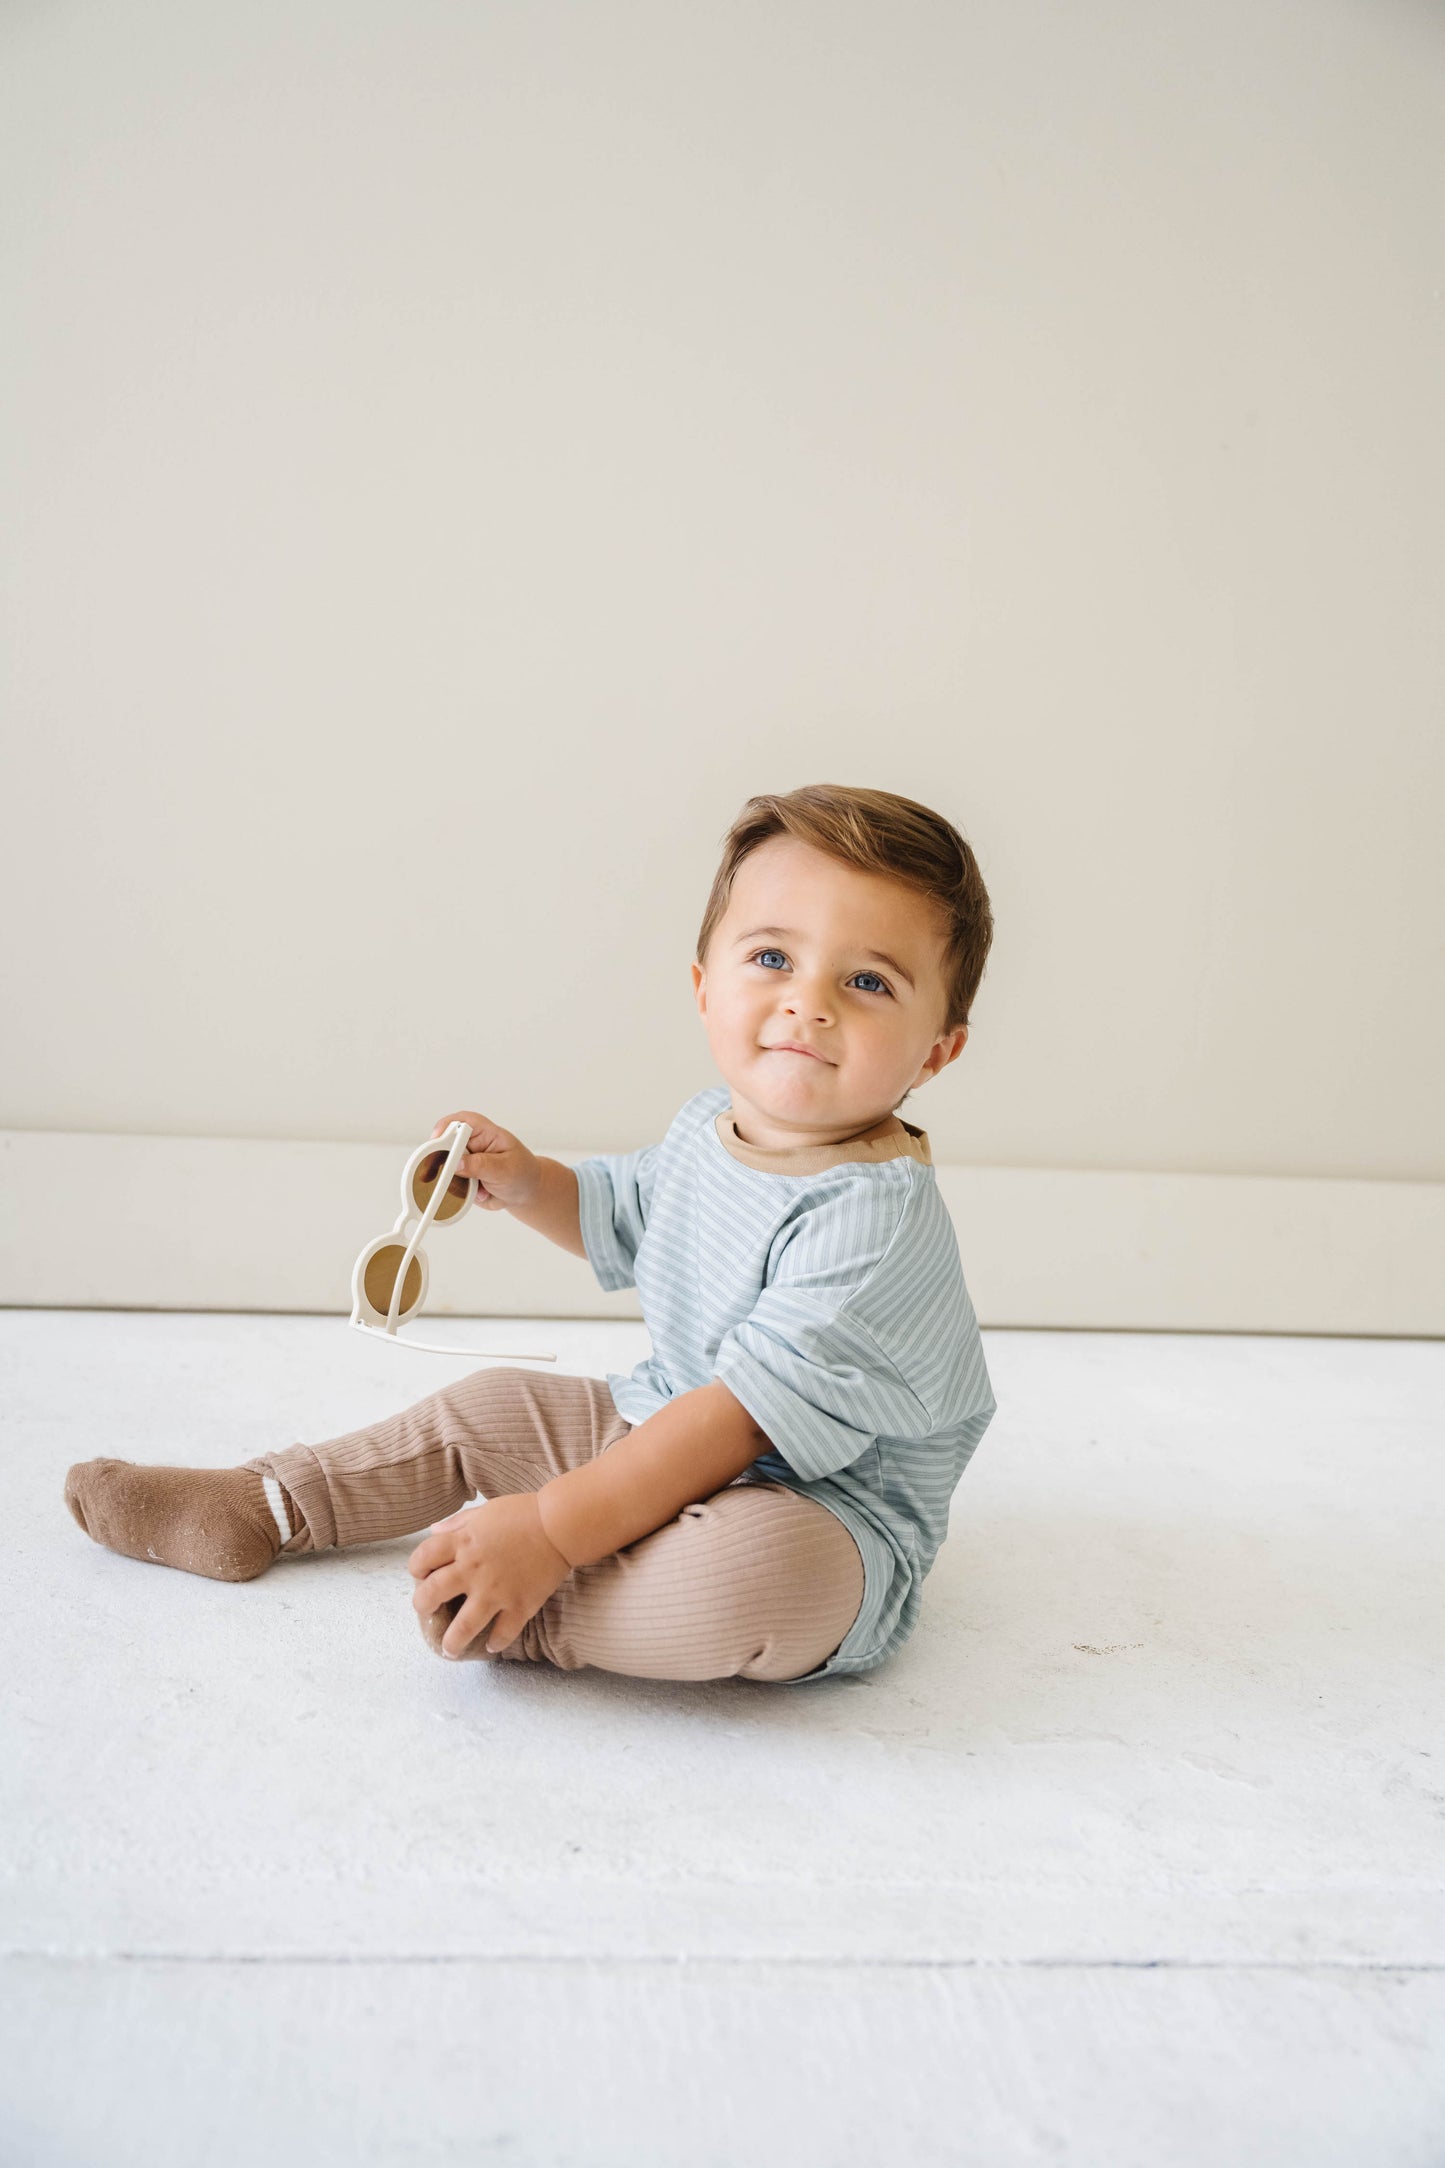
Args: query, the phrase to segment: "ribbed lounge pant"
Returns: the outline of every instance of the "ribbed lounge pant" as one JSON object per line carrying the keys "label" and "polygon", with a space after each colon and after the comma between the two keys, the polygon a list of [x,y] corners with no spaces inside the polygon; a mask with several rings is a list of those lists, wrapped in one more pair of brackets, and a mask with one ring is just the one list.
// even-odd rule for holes
{"label": "ribbed lounge pant", "polygon": [[[845,1525],[821,1504],[748,1470],[713,1496],[685,1507],[676,1518],[603,1560],[575,1569],[505,1650],[487,1661],[542,1661],[565,1670],[588,1667],[645,1678],[791,1680],[818,1669],[839,1646],[859,1614],[865,1586],[861,1553]],[[315,1446],[298,1444],[246,1463],[282,1481],[308,1524],[282,1555],[420,1534],[480,1494],[487,1497],[531,1491],[608,1450],[631,1432],[603,1379],[489,1366],[431,1394],[396,1415]]]}

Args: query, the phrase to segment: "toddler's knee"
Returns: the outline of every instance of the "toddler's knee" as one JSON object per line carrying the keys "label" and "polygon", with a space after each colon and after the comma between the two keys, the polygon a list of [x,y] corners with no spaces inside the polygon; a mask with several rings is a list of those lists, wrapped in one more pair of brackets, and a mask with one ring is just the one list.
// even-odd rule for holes
{"label": "toddler's knee", "polygon": [[755,1680],[774,1683],[798,1679],[818,1670],[833,1655],[844,1640],[852,1621],[842,1625],[839,1616],[816,1618],[788,1618],[764,1638],[742,1668],[739,1675]]}
{"label": "toddler's knee", "polygon": [[849,1531],[824,1508],[811,1506],[808,1512],[791,1515],[766,1545],[760,1545],[736,1579],[732,1592],[734,1616],[745,1642],[753,1642],[741,1675],[773,1682],[801,1677],[821,1666],[842,1643],[858,1617],[866,1588],[861,1554]]}

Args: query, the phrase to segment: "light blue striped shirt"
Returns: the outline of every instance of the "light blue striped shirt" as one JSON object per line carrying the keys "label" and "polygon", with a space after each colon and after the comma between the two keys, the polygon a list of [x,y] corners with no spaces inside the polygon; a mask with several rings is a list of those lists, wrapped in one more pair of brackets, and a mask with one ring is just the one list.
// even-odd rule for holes
{"label": "light blue striped shirt", "polygon": [[773,1151],[749,1145],[737,1135],[727,1086],[704,1089],[683,1106],[661,1142],[630,1154],[593,1156],[577,1163],[581,1232],[589,1261],[603,1290],[636,1286],[654,1351],[630,1373],[606,1376],[619,1412],[635,1426],[675,1397],[720,1379],[755,1419],[773,1447],[747,1470],[747,1480],[780,1482],[826,1506],[849,1528],[863,1556],[866,1589],[860,1614],[836,1653],[805,1679],[871,1670],[907,1640],[918,1618],[923,1582],[947,1533],[950,1498],[996,1408],[951,1218],[937,1187],[927,1135],[894,1115],[844,1144]]}

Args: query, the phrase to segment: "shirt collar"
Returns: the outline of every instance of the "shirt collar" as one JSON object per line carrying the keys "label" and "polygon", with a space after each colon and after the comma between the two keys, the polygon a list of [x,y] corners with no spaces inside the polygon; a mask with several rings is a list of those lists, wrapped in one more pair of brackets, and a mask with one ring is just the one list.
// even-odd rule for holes
{"label": "shirt collar", "polygon": [[719,1141],[733,1158],[760,1171],[793,1175],[820,1173],[837,1164],[854,1163],[877,1164],[908,1156],[925,1165],[932,1165],[931,1147],[926,1132],[891,1114],[853,1137],[824,1145],[768,1148],[751,1145],[739,1137],[731,1105],[717,1113],[713,1124]]}

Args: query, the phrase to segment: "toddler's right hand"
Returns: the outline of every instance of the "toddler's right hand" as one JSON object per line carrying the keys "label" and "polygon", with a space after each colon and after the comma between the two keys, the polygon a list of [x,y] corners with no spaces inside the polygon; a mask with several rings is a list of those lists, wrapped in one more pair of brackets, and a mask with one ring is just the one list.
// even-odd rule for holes
{"label": "toddler's right hand", "polygon": [[494,1211],[528,1203],[540,1187],[541,1171],[537,1158],[520,1140],[483,1115],[472,1110],[460,1110],[439,1119],[430,1135],[438,1138],[450,1124],[462,1120],[470,1125],[469,1145],[457,1165],[456,1177],[477,1177],[478,1183],[475,1199],[477,1206]]}

